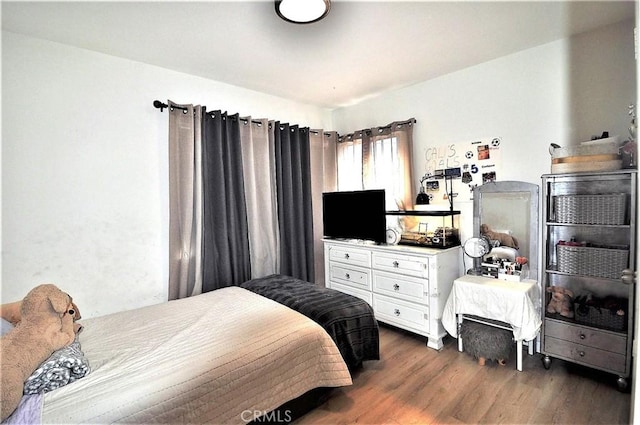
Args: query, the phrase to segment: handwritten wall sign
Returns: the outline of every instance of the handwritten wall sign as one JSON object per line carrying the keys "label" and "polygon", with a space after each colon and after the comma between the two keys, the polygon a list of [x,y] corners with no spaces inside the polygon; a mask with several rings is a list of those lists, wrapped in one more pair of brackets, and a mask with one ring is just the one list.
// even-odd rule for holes
{"label": "handwritten wall sign", "polygon": [[[438,180],[447,177],[453,178],[456,186],[456,191],[464,191],[462,185],[468,186],[470,191],[474,187],[490,181],[496,181],[500,176],[500,151],[502,140],[499,136],[474,140],[467,142],[454,143],[424,148],[423,166],[418,168],[424,169],[424,175],[428,175],[430,179]],[[444,191],[444,185],[435,186],[427,184],[426,189],[431,192],[435,199],[441,198],[445,193],[440,194],[435,192]]]}

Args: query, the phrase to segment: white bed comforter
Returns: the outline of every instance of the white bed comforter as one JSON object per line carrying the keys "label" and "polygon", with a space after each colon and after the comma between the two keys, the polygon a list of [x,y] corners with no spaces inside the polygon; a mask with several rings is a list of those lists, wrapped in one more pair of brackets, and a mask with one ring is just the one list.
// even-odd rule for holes
{"label": "white bed comforter", "polygon": [[243,423],[254,418],[255,412],[267,412],[313,388],[351,385],[350,374],[334,342],[319,325],[285,306],[238,287],[229,287],[193,297],[82,321],[85,327],[80,336],[81,346],[91,365],[92,372],[80,380],[45,395],[42,423],[112,423],[117,422],[140,423]]}

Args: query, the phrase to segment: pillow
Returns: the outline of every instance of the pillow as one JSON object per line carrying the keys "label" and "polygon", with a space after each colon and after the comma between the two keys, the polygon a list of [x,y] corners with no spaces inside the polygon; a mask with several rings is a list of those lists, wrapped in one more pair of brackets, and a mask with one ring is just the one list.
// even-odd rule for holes
{"label": "pillow", "polygon": [[26,395],[31,394],[39,394],[57,389],[85,376],[91,371],[89,363],[81,349],[77,336],[75,341],[71,344],[61,349],[56,351],[44,362],[39,366],[25,382],[23,393]]}
{"label": "pillow", "polygon": [[506,246],[494,246],[488,256],[496,258],[505,259],[515,263],[515,260],[518,255],[518,251],[514,248]]}
{"label": "pillow", "polygon": [[14,325],[10,322],[3,318],[0,318],[0,336],[3,336],[14,328]]}

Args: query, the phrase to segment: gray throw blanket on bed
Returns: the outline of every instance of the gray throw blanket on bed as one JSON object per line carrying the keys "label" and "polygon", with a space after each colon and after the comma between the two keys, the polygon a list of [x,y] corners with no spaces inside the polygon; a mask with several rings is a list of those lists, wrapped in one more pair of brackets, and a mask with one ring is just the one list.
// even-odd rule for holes
{"label": "gray throw blanket on bed", "polygon": [[356,297],[289,276],[275,274],[241,283],[239,286],[284,305],[306,316],[321,325],[332,338],[336,344],[345,362],[352,372],[362,365],[363,361],[380,359],[379,350],[379,328],[372,309],[368,303]]}
{"label": "gray throw blanket on bed", "polygon": [[32,373],[25,383],[24,390],[24,395],[35,394],[39,394],[57,389],[87,375],[90,371],[90,366],[88,361],[81,350],[80,344],[77,339],[68,346],[56,351]]}

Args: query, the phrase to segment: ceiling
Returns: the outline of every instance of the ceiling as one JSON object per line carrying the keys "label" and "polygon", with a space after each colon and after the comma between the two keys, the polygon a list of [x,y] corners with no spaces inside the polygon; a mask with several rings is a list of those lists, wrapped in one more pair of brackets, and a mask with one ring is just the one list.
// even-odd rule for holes
{"label": "ceiling", "polygon": [[386,91],[414,84],[519,51],[602,26],[635,18],[635,5],[633,1],[479,1],[384,1],[334,0],[330,14],[322,21],[305,25],[296,25],[280,20],[275,13],[273,1],[160,1],[122,2],[106,1],[54,2],[6,1],[2,0],[2,29],[8,31],[71,45],[166,68],[330,109],[353,104]]}

